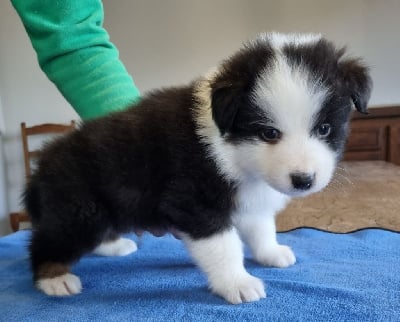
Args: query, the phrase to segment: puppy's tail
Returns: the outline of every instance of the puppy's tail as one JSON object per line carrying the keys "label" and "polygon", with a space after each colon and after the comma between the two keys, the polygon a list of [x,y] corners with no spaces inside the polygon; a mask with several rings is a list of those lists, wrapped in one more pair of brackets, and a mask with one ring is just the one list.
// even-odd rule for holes
{"label": "puppy's tail", "polygon": [[31,219],[33,226],[40,221],[40,197],[39,186],[38,182],[35,178],[35,175],[32,175],[28,180],[28,182],[22,195],[22,203],[24,207]]}

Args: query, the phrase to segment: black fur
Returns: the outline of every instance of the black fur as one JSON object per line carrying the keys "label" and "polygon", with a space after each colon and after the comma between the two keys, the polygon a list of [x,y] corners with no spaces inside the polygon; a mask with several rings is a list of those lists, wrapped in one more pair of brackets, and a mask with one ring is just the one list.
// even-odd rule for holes
{"label": "black fur", "polygon": [[251,100],[251,93],[258,77],[273,60],[274,56],[274,51],[268,43],[260,41],[248,45],[222,64],[221,68],[218,75],[211,86],[212,92],[212,115],[222,135],[229,133],[230,139],[244,139],[248,136],[247,131],[253,127],[248,125],[263,116],[255,114],[256,109],[254,107]]}
{"label": "black fur", "polygon": [[362,113],[367,113],[367,104],[371,94],[372,82],[369,75],[368,68],[358,59],[345,58],[345,48],[338,49],[330,42],[325,39],[322,39],[315,44],[299,45],[288,45],[284,47],[284,52],[287,57],[289,62],[294,66],[306,67],[314,79],[328,90],[329,94],[323,106],[315,120],[314,130],[312,134],[314,135],[321,124],[327,123],[331,125],[332,129],[330,135],[325,139],[331,148],[336,151],[339,159],[342,154],[348,133],[348,124],[351,113],[351,101],[357,110]]}
{"label": "black fur", "polygon": [[347,97],[352,100],[357,110],[362,113],[367,113],[367,104],[370,97],[372,85],[372,81],[369,75],[369,70],[359,59],[345,58],[345,48],[338,49],[330,42],[325,39],[322,39],[315,44],[301,45],[289,45],[285,46],[284,51],[290,63],[296,66],[305,66],[311,73],[315,79],[317,79],[334,94],[343,98]]}
{"label": "black fur", "polygon": [[145,229],[174,227],[196,238],[206,237],[229,226],[234,186],[220,175],[213,160],[207,156],[204,145],[196,138],[191,108],[193,104],[192,87],[184,87],[155,92],[144,98],[138,106],[85,124],[78,130],[60,139],[46,147],[36,173],[32,176],[25,193],[25,204],[32,219],[34,228],[31,246],[32,265],[34,272],[43,261],[72,263],[84,253],[94,248],[111,233],[127,232],[135,227]]}
{"label": "black fur", "polygon": [[[321,39],[315,43],[298,45],[294,44],[285,45],[282,51],[290,65],[302,68],[309,72],[316,82],[328,89],[330,95],[316,118],[312,136],[316,132],[319,126],[324,123],[332,124],[332,130],[329,136],[325,139],[333,150],[337,152],[337,157],[341,157],[348,132],[348,126],[352,101],[358,112],[367,113],[367,105],[371,92],[372,84],[367,67],[359,60],[344,57],[345,53],[345,48],[338,49],[330,42],[325,39]],[[257,77],[273,63],[275,56],[274,51],[266,41],[255,41],[239,52],[224,64],[216,80],[212,85],[213,118],[228,141],[239,143],[244,140],[258,140],[260,132],[267,127],[270,122],[269,117],[260,109],[255,106],[251,96]]]}

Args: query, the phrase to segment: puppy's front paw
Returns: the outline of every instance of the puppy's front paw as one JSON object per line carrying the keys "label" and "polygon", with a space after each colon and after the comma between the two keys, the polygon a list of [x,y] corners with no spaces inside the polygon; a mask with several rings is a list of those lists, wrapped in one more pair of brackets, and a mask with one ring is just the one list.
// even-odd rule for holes
{"label": "puppy's front paw", "polygon": [[223,298],[230,303],[235,304],[239,304],[244,302],[248,302],[257,301],[261,299],[266,297],[265,289],[263,282],[259,279],[247,273],[233,280],[225,281],[218,281],[215,285],[211,285],[211,289],[215,294],[219,295]]}
{"label": "puppy's front paw", "polygon": [[52,296],[68,296],[80,293],[82,289],[82,285],[78,276],[68,273],[63,275],[52,278],[43,278],[38,280],[36,284],[37,288],[44,292],[46,294]]}
{"label": "puppy's front paw", "polygon": [[276,246],[265,249],[259,252],[255,255],[255,259],[262,265],[275,267],[282,268],[288,267],[296,263],[296,258],[292,250],[288,246],[282,245],[276,245]]}

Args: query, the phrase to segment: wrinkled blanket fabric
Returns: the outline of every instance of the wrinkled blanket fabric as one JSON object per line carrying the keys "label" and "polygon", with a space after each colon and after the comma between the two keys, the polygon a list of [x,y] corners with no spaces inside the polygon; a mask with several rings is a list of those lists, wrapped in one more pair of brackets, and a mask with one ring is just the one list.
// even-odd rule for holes
{"label": "wrinkled blanket fabric", "polygon": [[81,277],[84,292],[76,296],[60,298],[48,297],[35,289],[32,284],[27,247],[30,235],[29,231],[18,232],[0,239],[0,320],[5,321],[130,321],[366,321],[400,321],[400,233],[377,229],[367,229],[345,234],[335,234],[307,228],[302,228],[278,234],[279,241],[292,247],[297,256],[297,263],[290,268],[282,269],[263,267],[253,261],[247,250],[245,264],[249,272],[263,279],[266,285],[267,297],[257,302],[231,305],[208,291],[206,278],[194,264],[181,242],[169,235],[158,238],[146,233],[139,239],[134,235],[127,236],[139,242],[139,251],[125,257],[102,257],[88,254],[73,267],[73,272]]}

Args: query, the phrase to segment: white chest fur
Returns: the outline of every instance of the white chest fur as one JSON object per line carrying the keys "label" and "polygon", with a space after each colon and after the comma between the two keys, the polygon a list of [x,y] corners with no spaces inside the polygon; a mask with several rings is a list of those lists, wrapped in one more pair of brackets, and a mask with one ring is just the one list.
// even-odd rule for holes
{"label": "white chest fur", "polygon": [[263,213],[268,216],[274,215],[285,207],[290,199],[291,198],[279,192],[272,188],[265,182],[261,180],[253,179],[242,183],[239,187],[237,193],[235,200],[236,202],[236,216],[256,214],[261,214]]}

